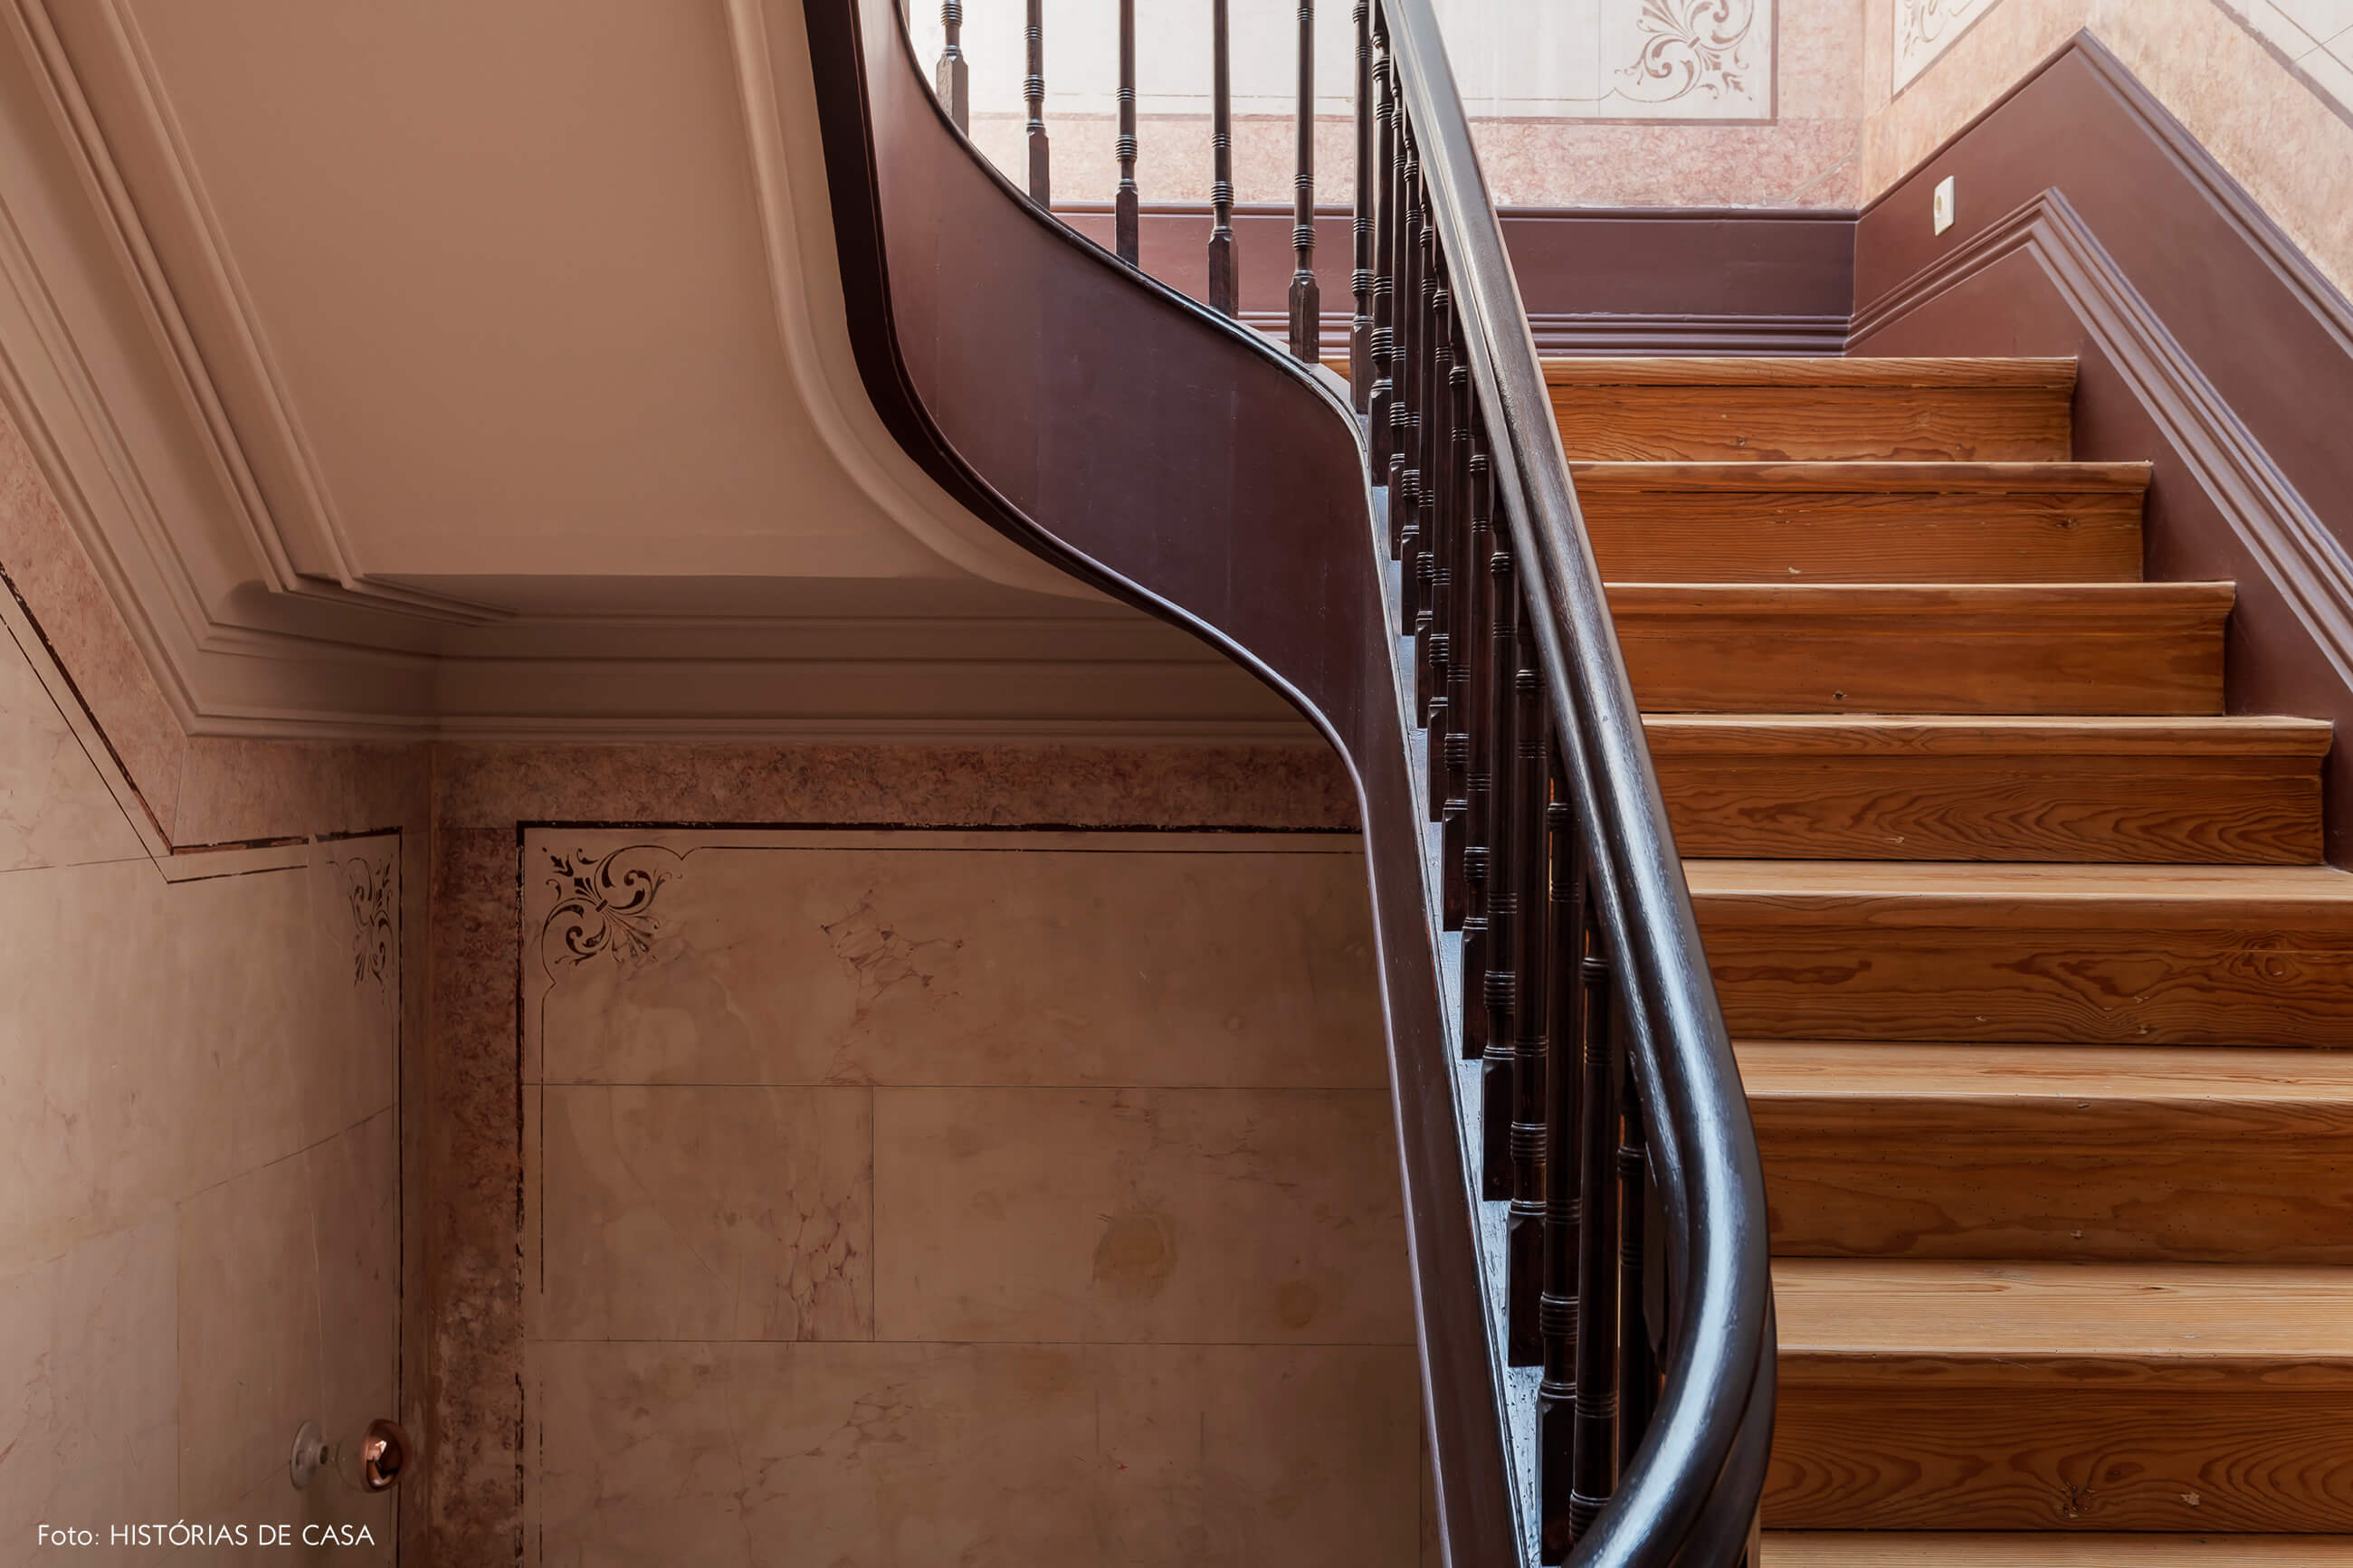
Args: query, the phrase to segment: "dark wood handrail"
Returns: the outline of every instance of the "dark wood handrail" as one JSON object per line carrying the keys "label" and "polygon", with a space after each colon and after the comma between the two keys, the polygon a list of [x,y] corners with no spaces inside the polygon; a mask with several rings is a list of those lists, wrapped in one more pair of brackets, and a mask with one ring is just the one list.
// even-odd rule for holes
{"label": "dark wood handrail", "polygon": [[[960,502],[1072,573],[1219,646],[1292,701],[1342,752],[1360,791],[1384,986],[1442,1539],[1451,1562],[1731,1565],[1746,1555],[1771,1429],[1773,1344],[1761,1175],[1745,1104],[1534,348],[1428,0],[1369,0],[1359,23],[1360,173],[1354,388],[1093,247],[985,163],[924,83],[893,0],[804,0],[851,338],[869,395],[896,439]],[[1478,1206],[1509,1200],[1507,1300],[1489,1301]],[[1505,1362],[1546,1369],[1533,1414],[1506,1395]],[[1440,951],[1464,968],[1459,1031],[1439,978]],[[1532,1441],[1538,1484],[1523,1493],[1508,1452]]]}
{"label": "dark wood handrail", "polygon": [[1597,564],[1592,554],[1533,337],[1430,0],[1378,0],[1461,321],[1517,554],[1536,574],[1528,590],[1552,613],[1531,617],[1597,876],[1611,952],[1630,974],[1638,1042],[1629,1058],[1655,1125],[1652,1149],[1669,1213],[1687,1248],[1673,1361],[1644,1446],[1575,1559],[1597,1566],[1673,1563],[1691,1536],[1746,1536],[1761,1490],[1773,1402],[1774,1352],[1766,1200],[1756,1139]]}

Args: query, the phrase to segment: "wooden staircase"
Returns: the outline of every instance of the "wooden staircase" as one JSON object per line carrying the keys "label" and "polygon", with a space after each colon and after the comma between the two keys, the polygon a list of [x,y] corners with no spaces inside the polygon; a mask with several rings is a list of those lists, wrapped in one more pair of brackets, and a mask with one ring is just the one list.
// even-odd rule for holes
{"label": "wooden staircase", "polygon": [[2228,584],[2141,581],[2144,465],[2071,462],[2070,361],[1585,360],[1546,367],[1757,1124],[1772,1209],[1782,1394],[1764,1515],[1770,1568],[1921,1564],[2352,1564],[2353,1479],[2353,1056],[2316,1048],[2353,1045],[2353,877],[2320,864],[2322,722],[2222,713]]}

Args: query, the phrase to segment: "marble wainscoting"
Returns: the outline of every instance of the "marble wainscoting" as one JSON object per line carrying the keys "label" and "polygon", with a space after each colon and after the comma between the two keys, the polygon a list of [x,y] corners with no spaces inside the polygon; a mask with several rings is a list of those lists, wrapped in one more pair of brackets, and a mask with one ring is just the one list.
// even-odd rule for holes
{"label": "marble wainscoting", "polygon": [[398,1410],[400,890],[398,835],[158,859],[33,661],[11,633],[0,631],[0,1561],[32,1561],[39,1524],[93,1530],[100,1545],[73,1554],[96,1564],[250,1560],[233,1552],[111,1545],[114,1525],[364,1522],[377,1545],[338,1554],[352,1563],[393,1561],[394,1502],[322,1484],[298,1495],[286,1477],[292,1434],[304,1418],[334,1434]]}
{"label": "marble wainscoting", "polygon": [[1364,868],[1353,835],[663,831],[527,827],[518,839],[525,1132],[525,1560],[568,1564],[1418,1563],[1423,1552],[1418,1375]]}

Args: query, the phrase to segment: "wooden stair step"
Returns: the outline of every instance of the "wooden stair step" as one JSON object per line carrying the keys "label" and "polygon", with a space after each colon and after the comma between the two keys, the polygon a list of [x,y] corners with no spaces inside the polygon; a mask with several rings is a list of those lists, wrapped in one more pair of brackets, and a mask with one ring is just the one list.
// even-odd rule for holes
{"label": "wooden stair step", "polygon": [[1735,1047],[1764,1157],[1775,1253],[1788,1256],[2353,1264],[2353,1053],[2215,1047],[2069,1047],[1741,1041]]}
{"label": "wooden stair step", "polygon": [[1544,369],[1565,447],[1572,458],[1609,460],[1873,459],[2063,460],[2071,455],[2071,405],[2076,371],[2073,360],[1841,358],[1597,358],[1547,359]]}
{"label": "wooden stair step", "polygon": [[2145,463],[1810,461],[1806,462],[1581,462],[1573,466],[1578,500],[1599,563],[1607,579],[1648,582],[2053,583],[2138,581],[2142,567],[2141,513],[2152,468]]}
{"label": "wooden stair step", "polygon": [[2353,1525],[2353,1269],[2113,1264],[1994,1264],[1785,1259],[1774,1263],[1781,1391],[1763,1516],[1770,1527],[1812,1529],[2322,1531]]}
{"label": "wooden stair step", "polygon": [[2320,1047],[2353,1045],[2353,875],[2329,867],[2168,867],[1690,859],[1684,864],[1728,1027],[1740,1037]]}
{"label": "wooden stair step", "polygon": [[2229,584],[2122,584],[1916,585],[1649,584],[1612,583],[1607,592],[1637,700],[1646,711],[2082,714],[2126,715],[2219,713],[2222,703],[2222,629],[2235,595]]}
{"label": "wooden stair step", "polygon": [[2353,1536],[2024,1532],[1766,1531],[1761,1539],[1763,1568],[2353,1568]]}
{"label": "wooden stair step", "polygon": [[1678,846],[1692,856],[1960,860],[2311,863],[2322,858],[2321,764],[2333,735],[2327,721],[2253,717],[2171,718],[1650,714],[1644,723]]}

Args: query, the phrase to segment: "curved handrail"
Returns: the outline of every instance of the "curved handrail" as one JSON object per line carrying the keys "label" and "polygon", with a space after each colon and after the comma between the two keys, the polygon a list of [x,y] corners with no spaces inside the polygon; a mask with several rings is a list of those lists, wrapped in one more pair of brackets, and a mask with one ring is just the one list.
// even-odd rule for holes
{"label": "curved handrail", "polygon": [[[1419,786],[1409,767],[1384,562],[1362,428],[1324,374],[1293,363],[1271,343],[1144,277],[1061,226],[989,167],[930,95],[893,0],[803,0],[851,338],[869,394],[893,437],[958,500],[1069,571],[1223,647],[1299,708],[1341,750],[1360,794],[1383,973],[1417,1306],[1446,1551],[1458,1565],[1521,1560],[1524,1542],[1504,1434],[1509,1418],[1488,1315],[1432,921]],[[1435,237],[1452,270],[1463,343],[1511,546],[1544,613],[1527,617],[1629,1032],[1652,1177],[1665,1213],[1673,1306],[1666,1380],[1642,1444],[1570,1558],[1577,1563],[1727,1565],[1744,1552],[1769,1444],[1774,1366],[1762,1183],[1752,1131],[1540,369],[1428,0],[1379,0],[1402,103],[1419,139]]]}
{"label": "curved handrail", "polygon": [[[1757,1146],[1683,872],[1527,319],[1430,0],[1380,0],[1460,310],[1498,458],[1495,470],[1522,561],[1533,562],[1552,612],[1533,626],[1581,801],[1590,849],[1606,886],[1601,902],[1620,962],[1632,968],[1645,1049],[1632,1053],[1654,1118],[1655,1149],[1673,1169],[1662,1185],[1687,1207],[1678,1220],[1691,1247],[1679,1340],[1689,1354],[1672,1368],[1644,1448],[1576,1558],[1597,1568],[1672,1563],[1684,1535],[1704,1522],[1758,1392],[1770,1421],[1774,1348],[1765,1194]],[[1762,1478],[1726,1500],[1746,1532]]]}

